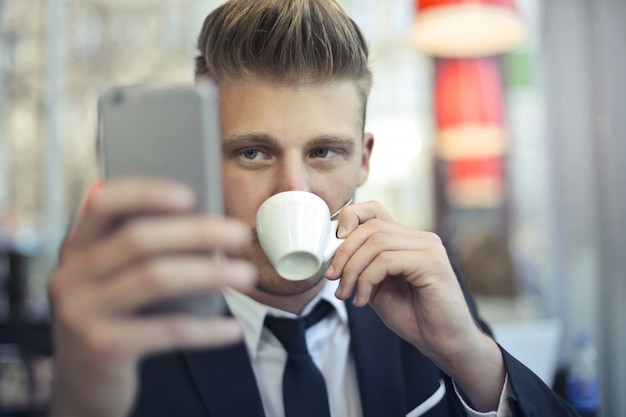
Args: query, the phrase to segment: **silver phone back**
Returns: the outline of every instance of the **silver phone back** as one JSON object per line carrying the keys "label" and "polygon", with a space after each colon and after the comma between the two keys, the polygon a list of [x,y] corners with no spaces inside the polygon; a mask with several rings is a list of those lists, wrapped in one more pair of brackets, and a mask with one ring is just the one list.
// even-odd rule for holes
{"label": "silver phone back", "polygon": [[192,187],[197,194],[197,212],[218,215],[223,213],[223,199],[221,187],[221,146],[217,89],[211,82],[197,84],[154,87],[131,87],[113,88],[101,96],[98,103],[99,117],[99,143],[102,174],[105,180],[131,176],[150,176],[180,181]]}

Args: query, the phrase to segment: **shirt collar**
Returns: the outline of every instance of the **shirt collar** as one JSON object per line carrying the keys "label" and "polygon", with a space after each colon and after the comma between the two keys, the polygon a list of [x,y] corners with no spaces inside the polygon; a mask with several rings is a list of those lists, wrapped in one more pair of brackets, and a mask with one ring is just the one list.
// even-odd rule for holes
{"label": "shirt collar", "polygon": [[[244,334],[244,340],[249,353],[253,359],[256,358],[264,325],[265,315],[270,315],[279,317],[298,318],[296,314],[288,312],[262,304],[246,295],[233,289],[228,288],[224,290],[224,297],[229,308],[234,317],[239,321],[243,328]],[[323,299],[329,302],[335,309],[342,324],[347,325],[347,311],[344,302],[338,299],[334,295],[340,281],[332,281],[326,280],[326,283],[319,292],[305,307],[302,314],[306,315],[312,310],[319,300]]]}

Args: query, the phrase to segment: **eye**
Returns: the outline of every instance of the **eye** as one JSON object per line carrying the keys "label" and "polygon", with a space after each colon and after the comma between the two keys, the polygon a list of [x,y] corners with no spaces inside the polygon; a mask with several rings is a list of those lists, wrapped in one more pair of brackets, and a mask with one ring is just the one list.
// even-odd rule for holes
{"label": "eye", "polygon": [[247,160],[254,160],[263,159],[268,156],[267,155],[259,149],[251,148],[252,149],[247,149],[242,151],[241,154],[242,157]]}
{"label": "eye", "polygon": [[312,150],[310,154],[312,157],[317,158],[326,158],[330,156],[332,156],[337,153],[336,152],[328,148],[317,148],[313,150]]}

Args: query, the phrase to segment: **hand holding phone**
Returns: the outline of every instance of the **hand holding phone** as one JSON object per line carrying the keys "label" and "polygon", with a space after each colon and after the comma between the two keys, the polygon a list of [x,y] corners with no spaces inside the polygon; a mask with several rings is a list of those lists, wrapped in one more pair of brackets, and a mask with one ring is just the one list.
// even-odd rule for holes
{"label": "hand holding phone", "polygon": [[[112,179],[130,177],[154,177],[177,181],[190,186],[196,193],[196,213],[212,215],[223,215],[223,200],[221,182],[221,144],[217,95],[217,88],[210,81],[197,84],[154,87],[119,87],[111,89],[101,96],[98,103],[99,121],[99,146],[102,174],[105,182]],[[216,314],[223,310],[225,304],[218,292],[168,301],[144,309],[142,313],[185,311],[207,315]],[[212,254],[219,260],[220,253]]]}

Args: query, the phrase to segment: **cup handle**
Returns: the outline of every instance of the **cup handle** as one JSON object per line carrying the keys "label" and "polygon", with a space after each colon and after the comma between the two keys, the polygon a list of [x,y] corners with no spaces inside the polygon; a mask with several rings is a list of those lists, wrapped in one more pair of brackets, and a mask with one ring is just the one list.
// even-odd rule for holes
{"label": "cup handle", "polygon": [[324,260],[327,262],[332,258],[338,248],[345,239],[340,239],[336,236],[338,224],[338,220],[332,220],[331,223],[330,234],[327,248]]}

